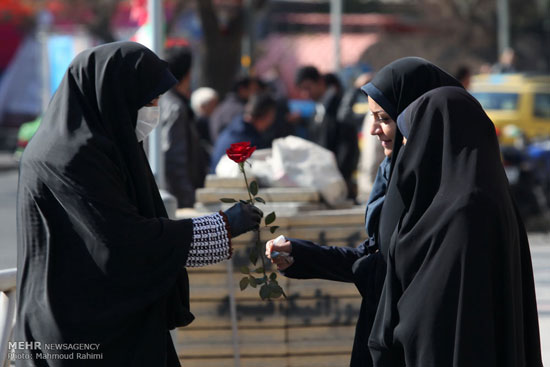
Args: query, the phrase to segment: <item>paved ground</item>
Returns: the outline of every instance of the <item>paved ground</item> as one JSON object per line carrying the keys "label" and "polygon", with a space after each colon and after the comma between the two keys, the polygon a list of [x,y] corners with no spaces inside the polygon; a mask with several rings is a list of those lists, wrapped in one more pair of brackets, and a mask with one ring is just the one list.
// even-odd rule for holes
{"label": "paved ground", "polygon": [[541,234],[536,235],[530,234],[531,249],[534,272],[539,314],[539,324],[542,340],[544,365],[550,366],[550,234],[543,235]]}
{"label": "paved ground", "polygon": [[[550,234],[529,233],[534,270],[538,303],[540,327],[543,346],[543,357],[545,361],[545,365],[550,366]],[[17,170],[8,167],[5,165],[3,170],[0,166],[0,269],[15,267],[16,263],[16,225],[15,214],[16,200]],[[0,164],[5,163],[12,164],[7,157],[0,156]]]}

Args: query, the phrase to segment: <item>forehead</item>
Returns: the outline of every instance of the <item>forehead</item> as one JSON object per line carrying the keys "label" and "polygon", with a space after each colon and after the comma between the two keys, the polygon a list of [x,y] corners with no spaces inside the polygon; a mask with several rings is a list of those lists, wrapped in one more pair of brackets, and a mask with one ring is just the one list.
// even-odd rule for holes
{"label": "forehead", "polygon": [[369,110],[374,113],[379,113],[384,112],[382,113],[387,113],[376,101],[369,96],[368,99]]}

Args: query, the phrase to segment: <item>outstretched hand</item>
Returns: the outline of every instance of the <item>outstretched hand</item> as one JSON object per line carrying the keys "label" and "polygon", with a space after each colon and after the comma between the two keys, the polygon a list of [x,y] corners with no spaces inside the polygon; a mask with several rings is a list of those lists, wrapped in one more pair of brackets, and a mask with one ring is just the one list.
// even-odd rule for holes
{"label": "outstretched hand", "polygon": [[237,203],[224,212],[228,220],[231,237],[236,237],[244,233],[254,229],[258,229],[264,213],[258,208],[249,204]]}
{"label": "outstretched hand", "polygon": [[283,241],[278,241],[276,242],[274,238],[273,240],[269,240],[266,244],[266,250],[265,254],[267,258],[271,260],[271,263],[276,264],[278,271],[284,271],[293,264],[293,259],[290,255],[292,251],[292,246],[291,242],[287,240]]}

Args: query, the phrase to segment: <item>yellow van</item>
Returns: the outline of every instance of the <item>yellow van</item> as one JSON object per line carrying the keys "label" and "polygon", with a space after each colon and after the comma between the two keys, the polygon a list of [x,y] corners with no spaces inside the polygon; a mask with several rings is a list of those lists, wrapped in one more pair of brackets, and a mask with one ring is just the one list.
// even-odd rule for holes
{"label": "yellow van", "polygon": [[550,75],[520,74],[482,74],[473,77],[470,90],[471,94],[477,98],[501,134],[501,143],[508,144],[514,140],[504,132],[519,128],[528,139],[550,138]]}

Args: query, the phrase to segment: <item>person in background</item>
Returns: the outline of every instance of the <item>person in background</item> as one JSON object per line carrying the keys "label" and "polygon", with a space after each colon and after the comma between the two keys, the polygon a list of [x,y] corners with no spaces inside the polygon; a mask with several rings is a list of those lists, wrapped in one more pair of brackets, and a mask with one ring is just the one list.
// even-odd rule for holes
{"label": "person in background", "polygon": [[206,141],[212,145],[210,130],[210,117],[218,105],[219,101],[218,93],[214,89],[207,87],[202,87],[195,90],[191,95],[191,106],[196,117],[197,126],[201,139]]}
{"label": "person in background", "polygon": [[352,87],[344,93],[337,115],[338,120],[342,122],[354,125],[358,131],[362,130],[364,126],[364,115],[361,114],[354,111],[354,105],[363,101],[367,102],[363,92],[362,93],[361,87],[369,82],[373,78],[374,74],[370,72],[359,74],[355,80]]}
{"label": "person in background", "polygon": [[210,131],[212,144],[215,144],[219,135],[235,118],[243,114],[245,104],[247,103],[250,97],[257,93],[259,87],[257,79],[249,76],[241,76],[235,81],[231,92],[227,94],[223,100],[212,113],[210,120]]}
{"label": "person in background", "polygon": [[515,51],[511,48],[506,48],[501,54],[498,62],[493,65],[491,71],[493,73],[499,74],[500,73],[512,73],[516,72],[515,62],[516,60],[516,56]]}
{"label": "person in background", "polygon": [[199,143],[200,139],[193,112],[190,105],[190,98],[191,92],[190,81],[192,58],[190,49],[184,46],[175,46],[166,50],[165,58],[171,72],[179,82],[161,98],[159,104],[161,117],[162,139],[162,148],[165,160],[165,171],[166,189],[177,198],[178,207],[193,207],[195,200],[195,190],[203,186],[208,166],[205,152]]}
{"label": "person in background", "polygon": [[219,161],[231,144],[245,141],[250,142],[252,146],[256,146],[258,149],[269,148],[272,143],[265,138],[264,134],[270,127],[274,123],[276,111],[276,102],[268,93],[261,93],[252,97],[245,107],[244,116],[237,118],[222,132],[214,145],[211,162],[210,172],[214,174],[217,165]]}
{"label": "person in background", "polygon": [[469,89],[471,84],[471,79],[472,75],[471,70],[468,66],[464,65],[461,65],[457,70],[455,74],[455,78],[459,81],[460,81],[463,86],[465,89]]}
{"label": "person in background", "polygon": [[333,88],[334,88],[336,96],[338,97],[338,103],[340,104],[342,97],[344,93],[344,89],[341,81],[339,77],[334,73],[327,73],[325,74],[324,74],[322,79],[323,79],[325,84],[328,89]]}
{"label": "person in background", "polygon": [[[160,96],[178,83],[164,62],[145,46],[131,42],[115,42],[88,49],[75,56],[43,116],[40,127],[25,149],[20,163],[17,200],[18,263],[17,268],[17,322],[14,328],[14,340],[25,342],[26,347],[17,351],[27,357],[15,361],[17,367],[51,366],[60,367],[87,366],[179,367],[180,363],[169,330],[190,324],[194,318],[190,308],[189,282],[186,267],[199,267],[219,262],[231,256],[231,239],[259,225],[263,213],[256,207],[239,203],[226,211],[190,219],[170,220],[167,213],[143,148],[143,141],[159,122],[155,107]],[[95,343],[102,360],[69,359],[67,350],[51,350],[45,344],[72,345]],[[52,354],[52,358],[44,359],[44,354]]]}
{"label": "person in background", "polygon": [[207,87],[200,87],[191,94],[191,106],[196,117],[196,125],[200,137],[200,141],[204,151],[207,153],[207,164],[210,165],[210,156],[212,149],[212,144],[210,130],[210,117],[217,106],[219,101],[218,93],[214,89]]}
{"label": "person in background", "polygon": [[342,96],[341,84],[333,73],[325,77],[313,66],[303,66],[296,72],[295,83],[300,90],[304,98],[310,99],[316,102],[316,109],[308,128],[308,139],[317,144],[332,151],[335,155],[338,167],[348,187],[348,196],[353,199],[356,194],[356,189],[351,177],[357,166],[359,158],[359,152],[357,130],[352,124],[341,123],[337,118],[337,114]]}
{"label": "person in background", "polygon": [[297,70],[295,78],[295,84],[299,90],[303,98],[312,100],[317,103],[316,110],[316,115],[318,120],[322,120],[326,115],[335,121],[341,98],[341,84],[334,81],[335,76],[329,77],[327,82],[324,76],[320,73],[316,67],[312,66],[304,66]]}
{"label": "person in background", "polygon": [[281,80],[269,80],[261,83],[260,85],[264,85],[261,92],[267,92],[276,100],[276,114],[274,123],[271,126],[264,134],[266,140],[272,142],[273,140],[291,135],[296,135],[296,125],[300,124],[301,118],[299,113],[290,111],[287,98],[285,94],[281,93],[282,89],[278,87],[278,83],[282,83]]}

